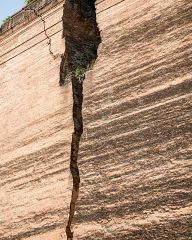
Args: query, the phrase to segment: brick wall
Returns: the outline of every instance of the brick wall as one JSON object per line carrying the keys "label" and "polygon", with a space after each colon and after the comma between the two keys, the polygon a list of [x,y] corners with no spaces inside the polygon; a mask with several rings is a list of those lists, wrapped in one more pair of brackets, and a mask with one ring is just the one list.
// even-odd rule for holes
{"label": "brick wall", "polygon": [[2,39],[0,43],[0,50],[1,54],[0,63],[0,80],[1,98],[0,102],[1,120],[0,129],[1,133],[0,140],[0,155],[1,163],[0,172],[1,177],[0,184],[1,188],[0,205],[1,212],[0,239],[25,239],[28,237],[59,228],[64,225],[64,221],[67,217],[71,191],[71,184],[68,162],[70,151],[71,135],[73,128],[72,117],[71,113],[72,109],[71,87],[66,85],[64,89],[59,86],[59,72],[61,59],[60,54],[64,54],[64,41],[62,38],[62,25],[63,1],[61,3],[47,11],[42,16],[45,21],[48,36],[51,38],[51,50],[56,56],[55,60],[49,51],[48,40],[44,31],[44,25],[40,17],[36,18],[23,27],[14,30],[13,34],[7,36]]}
{"label": "brick wall", "polygon": [[[170,0],[166,1],[156,0],[145,1],[98,0],[96,3],[98,23],[101,31],[102,41],[99,47],[97,60],[92,70],[87,73],[84,85],[84,131],[79,152],[79,165],[81,180],[81,189],[74,222],[75,239],[147,239],[191,239],[190,227],[191,215],[190,190],[191,177],[190,168],[191,154],[190,150],[191,108],[191,56],[192,6],[191,1]],[[60,54],[64,53],[64,41],[62,37],[62,1],[45,10],[41,9],[48,35],[51,39],[51,51],[55,54],[55,59],[50,53],[42,19],[36,17],[15,27],[12,34],[9,30],[4,32],[0,39],[0,90],[1,94],[0,107],[1,117],[0,134],[0,185],[1,189],[0,204],[1,215],[0,222],[0,239],[59,240],[64,232],[68,213],[71,194],[71,180],[68,166],[70,153],[71,135],[73,129],[71,88],[70,83],[63,87],[59,87]]]}

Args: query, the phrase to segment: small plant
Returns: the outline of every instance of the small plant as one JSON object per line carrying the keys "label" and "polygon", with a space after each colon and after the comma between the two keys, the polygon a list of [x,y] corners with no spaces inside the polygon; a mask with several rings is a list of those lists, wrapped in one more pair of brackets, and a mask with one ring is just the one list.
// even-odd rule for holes
{"label": "small plant", "polygon": [[2,25],[7,23],[11,18],[12,17],[8,16],[3,20]]}
{"label": "small plant", "polygon": [[25,0],[25,4],[27,5],[31,3],[33,0]]}
{"label": "small plant", "polygon": [[80,79],[82,76],[83,78],[84,72],[83,74],[83,69],[79,68],[81,67],[76,67],[73,72],[75,76],[76,77]]}
{"label": "small plant", "polygon": [[85,69],[77,66],[78,67],[74,67],[72,71],[72,72],[76,78],[78,78],[79,81],[82,81],[86,71]]}

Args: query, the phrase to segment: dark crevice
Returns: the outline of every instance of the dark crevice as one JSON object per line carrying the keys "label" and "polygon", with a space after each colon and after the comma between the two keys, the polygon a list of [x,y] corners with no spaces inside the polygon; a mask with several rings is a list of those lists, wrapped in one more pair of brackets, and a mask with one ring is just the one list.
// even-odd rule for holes
{"label": "dark crevice", "polygon": [[80,178],[78,166],[78,156],[80,139],[83,132],[83,119],[82,115],[83,93],[83,84],[86,71],[90,69],[97,57],[97,49],[101,41],[100,32],[96,21],[95,0],[66,0],[64,4],[63,21],[63,36],[65,39],[65,52],[62,58],[60,69],[60,86],[71,81],[72,85],[73,99],[73,113],[74,131],[72,135],[70,163],[70,169],[73,180],[73,185],[68,222],[66,229],[67,239],[73,239],[73,232],[71,231],[71,227],[74,215],[76,203],[78,198],[79,192]]}

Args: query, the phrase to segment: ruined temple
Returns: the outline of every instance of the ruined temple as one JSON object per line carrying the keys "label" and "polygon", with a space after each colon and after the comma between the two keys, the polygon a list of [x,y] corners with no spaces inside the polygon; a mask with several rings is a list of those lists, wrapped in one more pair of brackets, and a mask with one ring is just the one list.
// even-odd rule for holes
{"label": "ruined temple", "polygon": [[0,240],[61,240],[65,239],[100,240],[192,240],[191,166],[192,154],[191,150],[192,86],[192,0],[33,0],[10,18],[0,29],[0,117]]}

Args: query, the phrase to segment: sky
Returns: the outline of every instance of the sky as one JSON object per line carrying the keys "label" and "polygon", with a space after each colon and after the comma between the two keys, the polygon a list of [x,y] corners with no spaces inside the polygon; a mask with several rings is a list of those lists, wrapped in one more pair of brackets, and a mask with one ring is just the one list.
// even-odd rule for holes
{"label": "sky", "polygon": [[12,15],[21,9],[24,5],[24,0],[0,0],[0,26],[3,20],[4,19],[8,16],[11,16]]}

